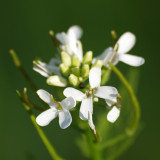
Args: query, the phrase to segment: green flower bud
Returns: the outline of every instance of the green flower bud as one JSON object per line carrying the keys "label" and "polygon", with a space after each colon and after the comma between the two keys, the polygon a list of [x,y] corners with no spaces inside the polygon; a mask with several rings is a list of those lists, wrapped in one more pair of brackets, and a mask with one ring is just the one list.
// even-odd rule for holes
{"label": "green flower bud", "polygon": [[63,51],[61,53],[61,57],[62,63],[63,63],[68,66],[71,66],[71,58],[69,54]]}
{"label": "green flower bud", "polygon": [[102,61],[104,60],[98,60],[92,65],[92,69],[93,67],[97,67],[101,68],[102,67],[104,62]]}
{"label": "green flower bud", "polygon": [[56,75],[53,76],[51,76],[46,80],[48,81],[46,81],[48,85],[57,86],[61,87],[65,87],[67,84],[66,78],[65,80],[63,77]]}
{"label": "green flower bud", "polygon": [[79,77],[79,81],[82,82],[83,82],[84,79],[81,77]]}
{"label": "green flower bud", "polygon": [[60,68],[62,73],[64,76],[68,76],[70,72],[70,71],[69,67],[65,64],[63,64],[63,63],[59,65]]}
{"label": "green flower bud", "polygon": [[93,56],[93,52],[91,51],[90,51],[86,52],[86,54],[84,56],[83,60],[83,64],[89,64],[90,65],[92,61]]}
{"label": "green flower bud", "polygon": [[78,57],[77,56],[73,56],[72,61],[72,66],[75,67],[79,67],[80,66],[80,62]]}
{"label": "green flower bud", "polygon": [[80,71],[79,67],[75,67],[71,69],[71,72],[78,77],[80,76]]}
{"label": "green flower bud", "polygon": [[114,41],[117,41],[118,37],[117,39],[117,35],[115,31],[113,30],[111,30],[111,35]]}
{"label": "green flower bud", "polygon": [[84,64],[82,67],[81,72],[81,76],[84,77],[88,77],[89,75],[89,70],[90,72],[89,68],[89,65],[88,64]]}
{"label": "green flower bud", "polygon": [[79,85],[79,81],[78,77],[73,74],[70,74],[69,79],[70,84],[74,86],[75,87]]}

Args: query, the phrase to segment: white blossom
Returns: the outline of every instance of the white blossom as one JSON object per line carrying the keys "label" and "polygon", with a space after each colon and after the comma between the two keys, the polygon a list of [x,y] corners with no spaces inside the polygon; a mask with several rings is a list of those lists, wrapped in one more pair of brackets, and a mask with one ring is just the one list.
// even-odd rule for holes
{"label": "white blossom", "polygon": [[118,93],[116,88],[109,86],[100,86],[101,78],[101,69],[97,67],[93,67],[90,71],[89,74],[89,78],[90,88],[91,86],[90,90],[86,91],[86,93],[82,93],[82,92],[76,89],[69,87],[64,90],[64,92],[63,92],[66,97],[72,97],[76,100],[74,101],[82,101],[80,109],[80,113],[79,114],[81,119],[84,120],[88,120],[88,113],[93,113],[93,103],[92,99],[95,97],[97,97],[102,98],[106,100],[106,102],[111,102],[116,103],[117,99],[117,95]]}
{"label": "white blossom", "polygon": [[46,63],[45,63],[39,60],[32,62],[34,63],[33,70],[37,72],[43,76],[45,77],[49,77],[53,75],[54,74],[60,75],[60,68],[58,66],[60,62],[59,59],[55,58],[52,58],[47,65]]}
{"label": "white blossom", "polygon": [[67,33],[63,32],[59,33],[56,34],[56,37],[61,43],[60,47],[65,51],[72,56],[73,55],[77,56],[79,58],[80,62],[82,62],[83,54],[81,42],[78,40],[81,38],[82,34],[82,29],[78,26],[74,25],[76,26],[72,26],[68,29]]}
{"label": "white blossom", "polygon": [[110,62],[114,65],[115,65],[120,61],[121,61],[129,65],[134,66],[139,66],[143,64],[144,64],[145,61],[144,58],[137,56],[129,54],[126,53],[128,52],[132,49],[135,44],[136,40],[136,38],[134,34],[130,32],[126,32],[119,38],[114,47],[115,48],[110,47],[106,49],[105,50],[102,54],[94,59],[92,63],[93,63],[98,59],[103,60],[105,66],[109,67],[108,62]]}
{"label": "white blossom", "polygon": [[37,116],[36,121],[40,126],[45,126],[47,125],[54,119],[58,116],[59,116],[59,124],[62,129],[64,129],[71,125],[72,119],[71,115],[69,111],[69,110],[73,108],[76,104],[75,100],[71,97],[68,97],[63,100],[64,101],[58,102],[61,105],[59,106],[58,106],[53,102],[50,94],[44,90],[42,89],[41,89],[37,91],[38,96],[45,102],[49,105],[50,109],[47,110],[41,113],[41,114]]}

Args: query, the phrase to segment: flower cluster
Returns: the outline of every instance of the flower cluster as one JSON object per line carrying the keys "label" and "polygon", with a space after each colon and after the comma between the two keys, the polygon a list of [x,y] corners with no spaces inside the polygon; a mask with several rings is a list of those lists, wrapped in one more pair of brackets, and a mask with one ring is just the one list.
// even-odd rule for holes
{"label": "flower cluster", "polygon": [[132,48],[135,44],[136,39],[134,34],[127,32],[125,33],[118,39],[113,47],[108,47],[100,56],[93,58],[93,52],[91,51],[86,52],[83,57],[83,52],[82,45],[80,41],[82,34],[82,29],[78,26],[73,26],[68,29],[67,33],[64,32],[55,34],[52,32],[52,37],[56,45],[57,49],[60,54],[61,59],[56,58],[52,58],[48,64],[38,60],[33,61],[34,66],[33,67],[34,70],[43,76],[47,78],[46,82],[49,85],[60,87],[66,87],[63,92],[63,93],[66,98],[60,102],[55,100],[55,98],[49,93],[41,89],[37,91],[38,96],[45,102],[49,105],[49,109],[41,113],[36,119],[37,123],[41,126],[45,126],[49,124],[54,118],[59,117],[59,124],[62,129],[66,128],[70,125],[72,121],[72,117],[70,111],[72,108],[76,107],[76,101],[81,102],[79,116],[81,120],[88,120],[89,125],[92,130],[96,133],[96,132],[92,117],[93,113],[93,105],[95,101],[98,102],[98,98],[101,98],[105,100],[104,106],[108,106],[110,110],[107,115],[107,120],[112,123],[116,121],[120,114],[119,94],[116,88],[111,86],[102,86],[107,82],[107,78],[102,84],[102,80],[105,72],[107,72],[111,70],[109,63],[116,65],[120,61],[132,66],[139,66],[144,63],[144,59],[140,57],[128,54],[128,53]]}

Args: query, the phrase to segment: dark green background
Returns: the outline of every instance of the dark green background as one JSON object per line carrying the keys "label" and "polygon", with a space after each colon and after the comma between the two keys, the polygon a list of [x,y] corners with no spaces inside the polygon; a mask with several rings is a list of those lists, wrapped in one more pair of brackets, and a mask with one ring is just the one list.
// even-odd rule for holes
{"label": "dark green background", "polygon": [[[111,44],[110,30],[115,29],[119,35],[126,31],[130,31],[136,34],[137,38],[137,43],[131,53],[144,57],[146,61],[145,65],[136,69],[140,70],[140,83],[138,95],[142,110],[142,120],[144,127],[133,146],[119,159],[142,160],[140,159],[155,160],[160,159],[160,129],[159,118],[160,114],[159,97],[159,84],[160,80],[159,76],[160,40],[160,22],[159,5],[158,0],[118,0],[83,0],[79,1],[73,0],[60,1],[48,0],[44,1],[36,0],[6,0],[0,3],[0,89],[0,160],[23,160],[30,159],[34,156],[39,160],[49,160],[51,159],[41,141],[29,119],[22,105],[19,101],[15,94],[15,89],[22,90],[24,86],[27,86],[25,80],[14,66],[8,51],[10,48],[14,48],[18,54],[28,72],[39,87],[53,91],[45,83],[45,79],[40,76],[36,73],[32,71],[32,60],[37,56],[42,57],[44,61],[48,61],[53,56],[56,51],[54,46],[48,34],[49,29],[53,29],[57,32],[67,30],[69,26],[76,24],[80,25],[84,29],[84,34],[82,39],[84,50],[93,50],[95,54],[100,54],[105,48]],[[62,131],[57,124],[57,119],[52,124],[44,128],[44,129],[59,153],[68,160],[77,159],[83,159],[80,155],[78,148],[74,144],[74,140],[80,135],[71,128]],[[118,66],[122,69],[125,74],[130,67],[121,63]]]}

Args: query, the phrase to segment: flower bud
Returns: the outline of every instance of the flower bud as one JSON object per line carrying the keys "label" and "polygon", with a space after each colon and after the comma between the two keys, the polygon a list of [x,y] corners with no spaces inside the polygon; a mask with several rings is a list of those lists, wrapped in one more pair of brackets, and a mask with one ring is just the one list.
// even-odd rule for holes
{"label": "flower bud", "polygon": [[115,40],[116,42],[117,38],[117,35],[115,31],[113,30],[111,30],[111,35],[114,41]]}
{"label": "flower bud", "polygon": [[69,67],[65,64],[63,64],[63,63],[59,65],[60,68],[62,73],[64,76],[68,76],[70,72],[70,71]]}
{"label": "flower bud", "polygon": [[71,58],[69,54],[63,51],[61,53],[61,57],[62,63],[63,63],[68,66],[71,66]]}
{"label": "flower bud", "polygon": [[91,51],[90,51],[86,52],[86,54],[84,56],[83,60],[83,64],[89,64],[90,65],[92,61],[93,56],[93,52]]}
{"label": "flower bud", "polygon": [[72,61],[72,66],[75,67],[79,67],[80,66],[80,62],[78,57],[77,56],[73,56]]}
{"label": "flower bud", "polygon": [[84,77],[88,77],[89,75],[89,65],[88,64],[84,64],[82,67],[81,72],[81,76]]}
{"label": "flower bud", "polygon": [[80,71],[79,67],[75,67],[71,69],[71,72],[78,77],[80,76]]}
{"label": "flower bud", "polygon": [[63,77],[56,75],[53,76],[51,76],[46,80],[48,81],[46,81],[48,85],[57,86],[61,87],[65,87],[67,84],[66,78],[65,80]]}
{"label": "flower bud", "polygon": [[81,77],[79,77],[79,81],[82,82],[85,80]]}
{"label": "flower bud", "polygon": [[74,87],[79,85],[79,81],[78,77],[73,74],[70,74],[69,79],[70,84],[74,86]]}
{"label": "flower bud", "polygon": [[100,100],[96,97],[94,97],[94,102],[98,102]]}
{"label": "flower bud", "polygon": [[92,69],[93,67],[97,67],[101,68],[103,65],[103,60],[98,60],[92,65]]}

